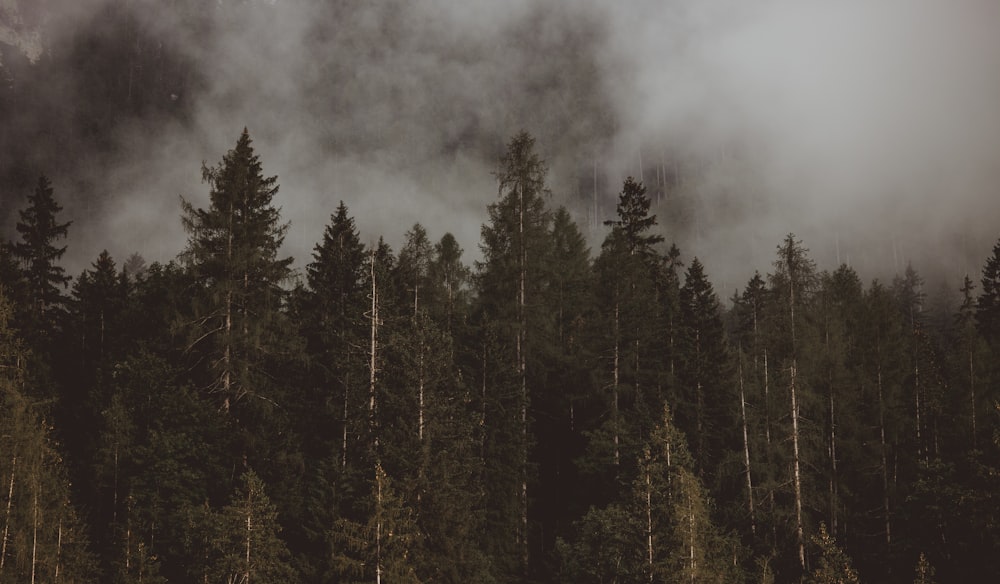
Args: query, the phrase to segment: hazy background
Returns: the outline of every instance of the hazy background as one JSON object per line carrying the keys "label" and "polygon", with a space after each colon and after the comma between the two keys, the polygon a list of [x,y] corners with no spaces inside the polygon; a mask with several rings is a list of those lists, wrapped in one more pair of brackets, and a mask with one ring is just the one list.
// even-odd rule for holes
{"label": "hazy background", "polygon": [[491,174],[511,135],[527,129],[549,164],[555,203],[569,206],[597,252],[624,176],[640,176],[650,189],[666,238],[704,261],[721,296],[728,296],[757,270],[767,272],[783,234],[796,232],[823,269],[848,261],[865,277],[888,279],[911,261],[924,276],[956,290],[965,271],[976,277],[1000,230],[1000,6],[989,0],[385,0],[45,0],[0,0],[0,226],[12,237],[17,212],[41,171],[50,176],[72,226],[65,265],[74,276],[106,248],[120,261],[137,251],[149,261],[171,259],[183,248],[179,196],[205,206],[208,186],[201,183],[201,163],[216,164],[248,126],[267,175],[279,175],[278,203],[291,227],[285,248],[303,268],[339,200],[345,200],[367,243],[383,235],[397,251],[405,231],[419,220],[434,239],[451,230],[473,260],[478,254],[479,230],[497,190]]}

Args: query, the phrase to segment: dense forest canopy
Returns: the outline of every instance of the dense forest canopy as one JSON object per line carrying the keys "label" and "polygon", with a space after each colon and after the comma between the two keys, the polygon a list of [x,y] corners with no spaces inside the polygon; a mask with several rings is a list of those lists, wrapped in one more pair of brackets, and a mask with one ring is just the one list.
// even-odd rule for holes
{"label": "dense forest canopy", "polygon": [[[729,1],[626,4],[633,14],[594,3],[516,1],[501,12],[439,1],[318,3],[307,0],[189,2],[0,0],[0,212],[9,219],[0,235],[0,582],[915,582],[1000,580],[1000,358],[1000,243],[986,183],[999,130],[980,105],[998,80],[951,69],[911,39],[930,17],[906,16],[892,38],[911,52],[864,52],[894,11],[892,1],[869,11],[854,48],[815,53],[813,66],[870,64],[853,72],[879,92],[865,105],[852,88],[821,98],[777,74],[803,71],[775,46],[792,41],[815,14],[780,0],[729,13]],[[971,0],[939,13],[931,48],[963,32],[967,46],[992,47]],[[900,109],[887,106],[899,91],[923,87],[908,67],[914,55],[953,83]],[[974,129],[941,113],[960,102],[966,114],[983,114]],[[793,138],[771,115],[776,103],[801,132]],[[841,24],[859,8],[813,8]],[[668,91],[649,75],[652,61],[677,82]],[[746,99],[711,104],[739,81]],[[820,104],[832,107],[826,123],[804,114]],[[976,78],[977,98],[949,90]],[[820,88],[847,74],[834,66]],[[890,64],[899,79],[875,79]]]}

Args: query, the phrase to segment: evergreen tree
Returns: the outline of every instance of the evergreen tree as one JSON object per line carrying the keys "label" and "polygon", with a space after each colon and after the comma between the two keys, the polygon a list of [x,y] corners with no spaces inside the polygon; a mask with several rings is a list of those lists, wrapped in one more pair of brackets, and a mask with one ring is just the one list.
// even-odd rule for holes
{"label": "evergreen tree", "polygon": [[683,433],[674,425],[669,407],[665,407],[661,424],[656,427],[639,463],[639,471],[633,486],[633,506],[643,535],[644,573],[648,582],[736,582],[742,579],[733,560],[740,557],[739,545],[715,526],[711,516],[712,505],[707,492],[693,470],[694,464]]}
{"label": "evergreen tree", "polygon": [[820,523],[818,534],[813,537],[813,544],[819,548],[819,560],[817,566],[812,572],[807,580],[810,584],[857,584],[860,580],[853,568],[849,557],[836,545],[834,538],[827,533],[825,524]]}
{"label": "evergreen tree", "polygon": [[685,281],[680,291],[680,313],[678,375],[680,402],[678,406],[678,427],[691,439],[694,471],[702,478],[714,476],[716,468],[721,462],[723,446],[732,442],[735,436],[727,436],[725,429],[736,427],[728,409],[734,400],[728,395],[731,384],[727,374],[729,369],[719,302],[699,260],[695,257],[685,275]]}
{"label": "evergreen tree", "polygon": [[267,390],[265,364],[284,348],[276,337],[276,327],[284,295],[281,284],[289,278],[292,258],[279,258],[278,253],[288,226],[280,223],[279,210],[271,204],[277,189],[277,177],[264,177],[259,158],[252,148],[249,133],[245,128],[234,148],[228,152],[217,167],[203,167],[203,179],[211,185],[209,209],[196,209],[185,200],[183,224],[189,235],[188,245],[183,255],[190,269],[202,286],[190,326],[190,349],[198,351],[207,365],[207,388],[218,394],[222,409],[226,410],[244,398],[274,400]]}
{"label": "evergreen tree", "polygon": [[926,558],[925,554],[921,553],[915,568],[915,575],[914,584],[935,584],[935,569]]}
{"label": "evergreen tree", "polygon": [[638,457],[644,439],[655,425],[664,396],[658,375],[665,349],[656,336],[662,329],[674,330],[664,322],[659,287],[661,276],[662,259],[652,246],[662,241],[663,237],[648,233],[655,225],[655,216],[648,215],[649,204],[644,187],[630,179],[625,181],[617,210],[618,220],[605,222],[611,229],[594,264],[599,313],[596,327],[597,347],[604,363],[602,382],[607,394],[602,427],[592,434],[590,447],[594,455],[607,457],[603,464],[611,480],[628,479],[620,475],[623,468],[628,469]]}
{"label": "evergreen tree", "polygon": [[337,522],[333,532],[334,546],[332,550],[334,571],[328,578],[334,578],[338,581],[359,582],[387,582],[414,583],[420,582],[415,570],[416,559],[411,551],[420,543],[421,536],[416,526],[411,509],[395,490],[389,478],[379,464],[376,468],[370,497],[367,502],[370,510],[367,518],[363,523],[342,519]]}
{"label": "evergreen tree", "polygon": [[481,228],[483,260],[478,266],[478,281],[481,322],[491,321],[500,326],[501,343],[506,346],[512,362],[497,366],[512,367],[516,375],[515,387],[492,387],[488,408],[507,419],[497,418],[489,433],[504,432],[503,443],[497,441],[501,434],[494,434],[488,438],[497,448],[502,444],[503,455],[493,460],[499,472],[516,478],[517,484],[499,499],[487,503],[499,511],[495,517],[503,523],[487,526],[487,532],[498,538],[508,538],[507,542],[497,545],[497,560],[504,574],[525,576],[529,560],[528,530],[530,423],[529,414],[533,392],[540,390],[540,366],[538,362],[551,315],[543,304],[551,218],[544,199],[549,194],[545,183],[547,167],[535,151],[535,140],[528,133],[520,133],[511,140],[497,173],[499,201],[488,205],[489,222]]}
{"label": "evergreen tree", "polygon": [[235,491],[229,504],[214,517],[214,532],[211,539],[211,560],[208,574],[212,581],[223,582],[245,582],[289,583],[298,581],[290,563],[290,555],[284,543],[279,536],[281,529],[277,519],[277,511],[266,495],[263,482],[252,470],[248,470],[240,478],[241,485]]}
{"label": "evergreen tree", "polygon": [[800,375],[800,366],[809,364],[802,357],[810,354],[802,348],[808,343],[808,334],[812,332],[810,319],[813,299],[818,281],[815,264],[794,234],[788,234],[778,248],[778,258],[774,262],[775,272],[768,277],[774,300],[772,307],[776,311],[771,323],[775,327],[771,336],[778,362],[787,373],[786,383],[788,399],[785,410],[791,425],[787,430],[791,451],[783,453],[783,457],[789,464],[791,475],[789,482],[792,486],[793,506],[793,521],[799,569],[806,570],[805,498],[808,494],[803,490],[807,480],[803,472],[809,465],[804,462],[806,438],[802,421],[812,416],[802,416],[802,410],[807,408],[811,392],[805,391],[808,379]]}
{"label": "evergreen tree", "polygon": [[976,313],[976,320],[980,331],[984,338],[991,343],[995,343],[1000,337],[1000,240],[998,240],[984,266],[981,280],[982,288],[977,302]]}
{"label": "evergreen tree", "polygon": [[350,427],[364,374],[363,340],[365,336],[365,292],[363,283],[366,254],[354,222],[342,200],[324,232],[322,241],[315,246],[313,260],[306,268],[308,290],[303,292],[297,310],[311,359],[312,381],[316,388],[316,394],[309,409],[312,413],[323,412],[322,421],[306,415],[309,425],[334,430],[329,434],[323,434],[318,444],[325,449],[336,447],[339,466],[344,470],[348,461],[350,436],[358,436],[359,429]]}
{"label": "evergreen tree", "polygon": [[433,249],[424,227],[417,223],[405,234],[405,243],[400,252],[397,264],[395,277],[401,292],[406,298],[411,312],[414,316],[422,307],[434,304],[436,300],[426,297],[434,292],[430,284],[430,270],[433,259]]}
{"label": "evergreen tree", "polygon": [[962,302],[953,317],[958,341],[955,345],[958,350],[955,356],[955,370],[963,372],[958,375],[968,392],[968,434],[971,447],[977,450],[985,441],[981,435],[983,417],[983,389],[982,385],[984,362],[988,362],[985,347],[976,325],[976,298],[974,294],[975,285],[967,274],[961,288]]}
{"label": "evergreen tree", "polygon": [[53,440],[51,423],[44,417],[42,404],[32,401],[23,391],[29,378],[24,346],[11,327],[13,312],[4,292],[0,289],[0,454],[0,481],[3,505],[0,509],[0,582],[24,582],[47,581],[80,582],[92,581],[96,569],[83,524],[70,499],[70,485],[59,447]]}
{"label": "evergreen tree", "polygon": [[436,295],[440,300],[432,307],[431,314],[448,334],[457,337],[461,335],[460,325],[464,325],[468,316],[469,302],[469,286],[471,279],[471,270],[462,263],[462,249],[451,233],[446,233],[434,246],[434,255],[429,269],[432,286],[436,289]]}
{"label": "evergreen tree", "polygon": [[23,296],[19,303],[23,314],[20,327],[30,345],[40,348],[47,345],[55,333],[57,320],[65,305],[65,298],[61,288],[65,288],[70,280],[58,262],[66,250],[66,246],[57,247],[56,242],[67,237],[70,222],[58,223],[57,216],[63,208],[54,200],[52,187],[46,176],[40,176],[33,194],[28,197],[28,207],[20,212],[20,219],[15,227],[21,239],[12,246],[12,255],[20,263],[24,281]]}

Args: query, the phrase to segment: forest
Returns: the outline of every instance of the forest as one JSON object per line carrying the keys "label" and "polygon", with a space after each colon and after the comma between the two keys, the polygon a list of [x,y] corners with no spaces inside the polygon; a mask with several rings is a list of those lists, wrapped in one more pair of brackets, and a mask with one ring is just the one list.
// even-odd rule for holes
{"label": "forest", "polygon": [[794,233],[776,242],[774,256],[728,299],[719,296],[699,259],[670,244],[640,180],[625,179],[599,249],[591,249],[569,211],[552,205],[546,163],[528,132],[511,137],[495,173],[496,194],[481,223],[480,259],[467,264],[455,236],[412,225],[398,251],[381,241],[364,244],[346,203],[336,206],[303,269],[281,253],[290,226],[272,201],[279,187],[245,129],[221,160],[202,168],[209,203],[204,209],[184,199],[179,210],[188,243],[167,263],[102,253],[72,278],[60,265],[71,225],[61,217],[60,193],[39,176],[0,259],[0,582],[914,582],[999,580],[1000,359],[1000,242],[978,275],[951,284],[961,295],[961,306],[946,312],[927,302],[916,266],[886,282],[864,282],[848,264],[822,270]]}

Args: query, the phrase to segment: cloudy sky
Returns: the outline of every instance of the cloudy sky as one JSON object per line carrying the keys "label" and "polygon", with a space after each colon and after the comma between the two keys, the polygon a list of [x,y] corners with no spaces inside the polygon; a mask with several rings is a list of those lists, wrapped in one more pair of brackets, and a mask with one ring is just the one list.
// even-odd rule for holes
{"label": "cloudy sky", "polygon": [[[700,256],[724,297],[758,270],[766,273],[782,235],[795,232],[825,269],[847,260],[867,277],[889,278],[911,259],[922,273],[976,273],[1000,232],[1000,6],[989,0],[390,0],[267,0],[201,2],[208,27],[193,27],[173,2],[112,0],[135,11],[140,25],[184,55],[201,80],[195,89],[174,96],[190,115],[120,126],[113,137],[125,153],[92,170],[105,196],[66,205],[74,224],[69,262],[73,274],[105,248],[121,259],[136,250],[151,260],[170,260],[184,245],[178,196],[205,205],[208,187],[201,183],[201,163],[216,164],[246,125],[268,173],[279,175],[282,215],[293,224],[285,246],[303,267],[339,199],[347,203],[367,242],[382,235],[397,248],[409,226],[421,221],[434,239],[451,230],[474,259],[486,205],[497,196],[491,173],[507,140],[522,128],[532,133],[549,165],[555,204],[567,204],[597,247],[603,232],[594,223],[594,174],[597,169],[597,221],[610,217],[621,180],[640,173],[648,184],[670,176],[656,213],[686,256]],[[48,0],[44,17],[51,39],[91,26],[108,0]]]}

